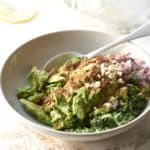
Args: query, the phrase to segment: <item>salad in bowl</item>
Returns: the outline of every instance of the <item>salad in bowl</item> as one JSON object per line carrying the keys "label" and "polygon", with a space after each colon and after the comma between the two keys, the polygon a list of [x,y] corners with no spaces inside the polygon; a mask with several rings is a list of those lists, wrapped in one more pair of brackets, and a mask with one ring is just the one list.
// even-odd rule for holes
{"label": "salad in bowl", "polygon": [[101,55],[91,58],[78,58],[78,57],[67,60],[65,63],[58,67],[54,67],[47,71],[40,69],[34,66],[32,68],[28,75],[28,85],[18,90],[17,95],[20,102],[26,111],[42,123],[57,130],[68,132],[83,133],[97,133],[124,125],[138,117],[143,111],[147,105],[150,94],[150,68],[145,65],[144,61],[133,57],[128,53],[123,54],[113,55]]}

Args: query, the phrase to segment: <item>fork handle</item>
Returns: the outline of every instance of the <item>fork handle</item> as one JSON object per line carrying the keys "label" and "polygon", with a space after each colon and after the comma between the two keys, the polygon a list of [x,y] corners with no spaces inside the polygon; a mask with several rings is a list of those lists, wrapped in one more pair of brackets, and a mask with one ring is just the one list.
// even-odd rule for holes
{"label": "fork handle", "polygon": [[150,22],[148,22],[144,24],[138,28],[134,31],[118,39],[118,40],[106,45],[87,54],[86,53],[86,57],[91,58],[95,56],[99,53],[104,51],[105,50],[109,49],[123,43],[136,39],[143,37],[148,36],[150,35]]}

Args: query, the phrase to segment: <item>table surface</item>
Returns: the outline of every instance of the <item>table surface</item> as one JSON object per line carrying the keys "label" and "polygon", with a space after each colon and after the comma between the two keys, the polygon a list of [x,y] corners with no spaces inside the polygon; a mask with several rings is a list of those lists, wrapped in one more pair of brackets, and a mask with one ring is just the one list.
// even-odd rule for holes
{"label": "table surface", "polygon": [[[1,120],[0,127],[0,147],[6,150],[8,149],[13,150],[26,150],[30,149],[37,150],[95,150],[150,150],[150,130],[149,126],[150,122],[150,113],[136,126],[127,132],[111,138],[102,141],[83,143],[85,142],[69,142],[57,139],[41,133],[34,129],[28,126],[19,120],[14,113],[9,107],[5,101],[1,92],[0,95],[0,100],[1,98],[0,107],[0,116]],[[3,63],[13,50],[29,39],[38,36],[42,34],[61,30],[76,29],[86,29],[97,30],[107,32],[107,30],[102,30],[98,24],[96,27],[96,23],[87,16],[85,16],[69,8],[60,0],[56,0],[55,2],[51,0],[47,0],[39,1],[38,10],[39,12],[36,18],[29,22],[24,24],[8,24],[0,21],[0,37],[1,41],[0,48],[1,53],[0,56],[0,70]],[[134,43],[145,50],[150,54],[149,50],[150,44],[150,38],[149,37],[134,41]]]}

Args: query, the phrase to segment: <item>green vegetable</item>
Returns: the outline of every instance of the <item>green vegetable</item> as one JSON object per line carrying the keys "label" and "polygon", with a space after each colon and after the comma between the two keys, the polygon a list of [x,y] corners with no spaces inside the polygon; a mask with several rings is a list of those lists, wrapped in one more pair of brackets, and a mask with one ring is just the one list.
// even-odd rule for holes
{"label": "green vegetable", "polygon": [[103,100],[101,96],[101,94],[99,90],[95,91],[97,90],[91,90],[88,94],[88,105],[91,107],[96,106],[94,105],[100,104]]}
{"label": "green vegetable", "polygon": [[26,98],[32,95],[32,93],[33,95],[35,91],[36,93],[36,90],[29,86],[26,86],[26,87],[19,89],[17,93],[17,97],[20,99],[21,98]]}
{"label": "green vegetable", "polygon": [[56,109],[55,109],[50,112],[51,119],[52,117],[51,122],[53,123],[57,121],[62,119],[62,116],[60,112]]}
{"label": "green vegetable", "polygon": [[[51,118],[52,126],[56,129],[61,129],[65,128],[65,129],[73,127],[74,123],[75,123],[74,120],[75,122],[74,118],[75,119],[72,114],[73,113],[69,112],[69,110],[70,108],[64,105],[61,105],[60,106],[58,106],[51,111],[50,110],[50,115],[52,119]],[[62,106],[63,107],[59,107],[61,106]]]}
{"label": "green vegetable", "polygon": [[96,117],[92,120],[91,120],[90,124],[91,122],[91,126],[97,128],[98,130],[102,130],[110,128],[114,128],[114,127],[118,126],[118,125],[112,114],[108,113],[105,114],[101,116],[98,116]]}
{"label": "green vegetable", "polygon": [[34,94],[28,97],[27,100],[28,100],[34,103],[38,103],[42,100],[40,99],[45,95],[42,93],[34,93]]}
{"label": "green vegetable", "polygon": [[58,82],[53,82],[48,84],[46,87],[46,92],[49,93],[54,90],[55,90],[64,86],[64,82],[62,81],[56,81]]}
{"label": "green vegetable", "polygon": [[143,88],[139,94],[144,98],[146,97],[149,98],[150,96],[150,87],[147,87]]}
{"label": "green vegetable", "polygon": [[96,116],[110,112],[112,109],[111,107],[101,106],[103,107],[97,108],[94,110],[93,111],[90,115],[90,116],[94,116],[92,115]]}
{"label": "green vegetable", "polygon": [[41,99],[44,95],[43,91],[44,86],[48,80],[48,73],[44,71],[39,70],[35,67],[34,66],[28,76],[28,79],[29,85],[23,88],[19,89],[17,93],[17,97],[20,99],[23,98],[32,102],[36,103],[40,102]]}
{"label": "green vegetable", "polygon": [[93,90],[89,92],[84,86],[83,88],[82,88],[79,90],[77,95],[73,97],[73,102],[72,106],[73,114],[77,116],[78,119],[83,120],[85,118],[86,118],[87,113],[89,113],[91,111],[92,107],[93,107],[98,104],[101,100],[100,97],[100,93],[99,91],[95,91]]}
{"label": "green vegetable", "polygon": [[66,61],[65,66],[67,63],[67,65],[76,63],[80,61],[82,59],[79,57],[72,57],[72,58]]}
{"label": "green vegetable", "polygon": [[34,66],[28,76],[28,80],[29,84],[33,89],[37,89],[38,91],[42,90],[42,89],[44,85],[48,80],[49,76],[48,78],[48,73],[47,72],[43,70],[39,70]]}
{"label": "green vegetable", "polygon": [[128,100],[128,87],[124,87],[120,88],[119,92],[119,96],[122,101],[124,101]]}
{"label": "green vegetable", "polygon": [[42,107],[33,103],[28,101],[29,100],[21,99],[20,100],[20,101],[23,106],[25,110],[31,114],[41,122],[50,126],[51,126],[51,118],[43,111]]}
{"label": "green vegetable", "polygon": [[129,76],[128,82],[131,84],[135,85],[139,85],[139,82],[140,80],[138,76],[134,74],[134,75]]}
{"label": "green vegetable", "polygon": [[55,74],[51,76],[48,81],[50,83],[56,83],[61,81],[65,81],[65,78],[62,76],[58,74]]}
{"label": "green vegetable", "polygon": [[78,91],[77,96],[76,94],[73,98],[73,102],[72,106],[73,114],[77,116],[78,119],[83,120],[86,116],[86,112],[88,109],[88,104],[87,100],[88,98],[87,96],[88,92],[86,88],[82,88]]}
{"label": "green vegetable", "polygon": [[71,107],[69,105],[65,105],[67,104],[63,102],[59,103],[61,104],[54,106],[65,115],[66,115],[67,118],[70,118],[72,115]]}
{"label": "green vegetable", "polygon": [[131,84],[128,86],[128,96],[131,97],[134,95],[137,95],[139,91],[139,88],[138,87]]}

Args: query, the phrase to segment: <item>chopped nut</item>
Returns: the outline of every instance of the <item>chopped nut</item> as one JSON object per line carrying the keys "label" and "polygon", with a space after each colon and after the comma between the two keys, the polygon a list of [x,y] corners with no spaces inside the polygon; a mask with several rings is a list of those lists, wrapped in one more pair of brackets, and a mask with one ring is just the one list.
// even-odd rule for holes
{"label": "chopped nut", "polygon": [[101,71],[101,75],[104,76],[105,72],[105,66],[103,62],[100,66]]}
{"label": "chopped nut", "polygon": [[93,82],[93,87],[96,88],[100,87],[101,83],[102,82],[98,81],[94,83]]}
{"label": "chopped nut", "polygon": [[104,103],[104,106],[108,108],[111,108],[112,106],[113,105],[109,102],[105,102],[107,103]]}
{"label": "chopped nut", "polygon": [[100,80],[101,76],[99,73],[97,76]]}
{"label": "chopped nut", "polygon": [[122,78],[120,78],[118,79],[118,83],[119,83],[123,84],[124,82]]}

